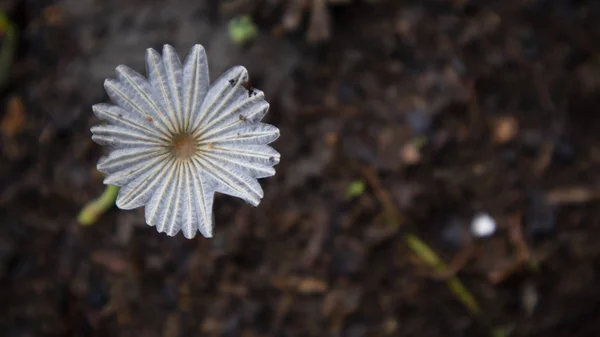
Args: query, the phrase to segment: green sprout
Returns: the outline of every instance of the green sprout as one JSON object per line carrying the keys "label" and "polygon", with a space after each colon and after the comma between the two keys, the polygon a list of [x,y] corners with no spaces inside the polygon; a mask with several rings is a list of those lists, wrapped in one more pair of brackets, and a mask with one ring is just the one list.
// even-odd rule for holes
{"label": "green sprout", "polygon": [[361,195],[365,192],[366,186],[364,181],[362,180],[353,180],[348,186],[346,190],[346,197],[345,195],[346,200],[348,200],[352,199]]}
{"label": "green sprout", "polygon": [[[431,248],[416,236],[412,234],[405,235],[405,240],[410,249],[423,261],[432,267],[437,273],[447,273],[448,269],[446,265]],[[447,280],[447,284],[450,290],[463,305],[474,315],[480,315],[480,309],[474,297],[456,276],[452,276]]]}
{"label": "green sprout", "polygon": [[0,39],[1,37],[0,46],[0,89],[3,89],[6,84],[9,77],[11,65],[12,65],[14,54],[17,44],[17,31],[15,27],[8,19],[4,13],[0,10]]}
{"label": "green sprout", "polygon": [[100,217],[104,213],[109,209],[114,206],[117,195],[119,191],[119,187],[111,185],[107,185],[105,190],[100,197],[86,204],[79,214],[77,219],[79,223],[84,226],[88,226],[94,224]]}
{"label": "green sprout", "polygon": [[244,16],[235,18],[230,21],[228,27],[229,31],[229,35],[232,41],[236,44],[242,46],[253,40],[257,37],[258,33],[258,29],[252,20],[251,16],[245,15]]}

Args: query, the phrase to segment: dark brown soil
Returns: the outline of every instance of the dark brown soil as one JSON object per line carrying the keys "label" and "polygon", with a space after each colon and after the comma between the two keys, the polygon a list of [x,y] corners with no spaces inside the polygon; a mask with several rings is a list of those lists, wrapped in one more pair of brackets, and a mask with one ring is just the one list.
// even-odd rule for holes
{"label": "dark brown soil", "polygon": [[[331,28],[329,40],[308,43],[324,27],[310,25],[310,11],[293,31],[282,27],[288,0],[192,0],[0,0],[0,6],[17,25],[21,39],[8,86],[0,95],[0,335],[8,337],[43,336],[350,336],[488,336],[493,328],[503,328],[508,336],[598,336],[600,332],[600,207],[600,2],[595,0],[460,0],[354,1],[329,7]],[[215,239],[170,238],[145,225],[142,211],[109,210],[94,226],[82,227],[75,222],[79,209],[105,189],[94,166],[105,149],[91,142],[89,127],[100,122],[91,114],[91,104],[107,100],[101,85],[119,63],[143,70],[144,49],[172,43],[182,55],[196,42],[206,46],[213,77],[236,63],[248,67],[254,86],[264,90],[272,106],[267,121],[280,127],[282,136],[273,146],[283,154],[275,177],[261,181],[266,197],[256,209],[230,197],[217,197]],[[481,315],[474,315],[449,291],[443,278],[406,246],[404,236],[414,232],[449,264],[480,304]],[[245,48],[233,45],[226,30],[229,18],[250,13],[260,30],[259,36]],[[489,238],[474,238],[469,230],[472,217],[482,211],[496,219],[499,229]],[[361,180],[367,185],[363,194],[347,199],[348,185]]]}

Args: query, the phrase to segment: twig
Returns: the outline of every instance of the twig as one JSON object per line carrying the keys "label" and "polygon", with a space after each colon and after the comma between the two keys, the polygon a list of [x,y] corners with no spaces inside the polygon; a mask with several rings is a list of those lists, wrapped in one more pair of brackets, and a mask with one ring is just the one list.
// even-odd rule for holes
{"label": "twig", "polygon": [[512,216],[508,219],[508,231],[509,239],[516,251],[516,259],[513,261],[506,267],[500,270],[495,270],[489,273],[488,276],[489,280],[494,284],[498,284],[514,273],[526,266],[533,272],[537,271],[538,267],[537,263],[533,257],[524,237],[522,232],[521,223],[521,214],[519,213]]}
{"label": "twig", "polygon": [[595,189],[591,189],[586,187],[571,187],[569,188],[563,188],[555,189],[548,191],[546,195],[546,199],[547,203],[552,205],[571,204],[579,204],[589,202],[596,199],[600,198],[600,191]]}
{"label": "twig", "polygon": [[392,226],[396,228],[404,223],[404,219],[400,215],[396,208],[393,200],[391,196],[386,189],[384,189],[378,177],[372,168],[364,166],[360,167],[360,169],[362,174],[367,182],[373,189],[376,197],[381,203],[384,209],[384,211],[388,219],[388,221],[392,222]]}

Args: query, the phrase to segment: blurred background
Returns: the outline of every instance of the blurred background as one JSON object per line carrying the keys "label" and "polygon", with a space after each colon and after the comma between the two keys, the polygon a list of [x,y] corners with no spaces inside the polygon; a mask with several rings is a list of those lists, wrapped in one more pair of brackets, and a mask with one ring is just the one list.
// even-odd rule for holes
{"label": "blurred background", "polygon": [[[597,200],[600,195],[600,1],[591,0],[0,0],[0,289],[0,337],[51,336],[240,336],[244,337],[325,336],[599,336],[600,320],[600,211]],[[90,105],[108,100],[101,85],[120,63],[143,72],[145,48],[172,44],[183,58],[195,42],[206,46],[212,79],[235,64],[249,68],[252,85],[264,91],[272,107],[265,121],[280,127],[282,137],[272,145],[283,155],[275,177],[261,180],[266,196],[256,209],[235,198],[218,196],[215,202],[216,226],[214,239],[169,237],[144,224],[143,209],[125,212],[112,207],[85,227],[77,221],[79,212],[106,189],[95,166],[104,149],[91,141],[89,127],[98,123]]]}

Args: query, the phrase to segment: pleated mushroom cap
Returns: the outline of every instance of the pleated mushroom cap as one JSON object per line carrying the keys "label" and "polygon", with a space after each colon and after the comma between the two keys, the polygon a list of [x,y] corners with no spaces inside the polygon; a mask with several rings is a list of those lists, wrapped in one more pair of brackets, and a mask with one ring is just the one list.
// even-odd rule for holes
{"label": "pleated mushroom cap", "polygon": [[214,228],[213,201],[215,192],[237,197],[254,206],[259,205],[264,193],[257,179],[275,175],[274,166],[280,161],[280,154],[268,145],[279,137],[279,128],[261,122],[270,107],[261,90],[247,88],[248,72],[243,66],[234,66],[210,85],[206,53],[202,45],[194,45],[183,64],[171,46],[165,45],[161,54],[150,48],[146,54],[146,78],[124,65],[116,67],[116,79],[107,79],[104,86],[113,103],[93,105],[93,112],[107,124],[91,127],[93,141],[110,148],[110,154],[99,161],[98,170],[106,175],[104,183],[121,187],[116,203],[119,208],[127,210],[145,206],[145,216],[147,224],[172,237],[180,231],[191,240],[199,230],[204,237],[212,237]]}

